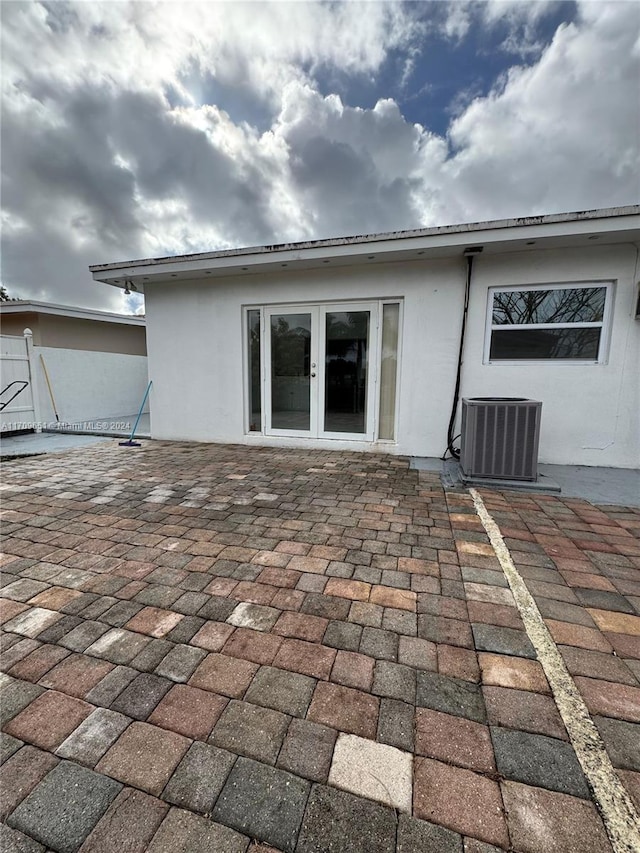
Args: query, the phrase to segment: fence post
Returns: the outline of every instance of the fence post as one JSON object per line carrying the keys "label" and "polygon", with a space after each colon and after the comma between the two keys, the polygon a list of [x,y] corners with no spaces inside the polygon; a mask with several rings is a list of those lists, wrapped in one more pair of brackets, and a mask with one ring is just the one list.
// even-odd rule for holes
{"label": "fence post", "polygon": [[23,332],[28,360],[29,374],[32,395],[34,414],[34,430],[37,434],[42,432],[41,410],[40,406],[36,368],[36,364],[33,343],[33,333],[31,329],[27,328]]}

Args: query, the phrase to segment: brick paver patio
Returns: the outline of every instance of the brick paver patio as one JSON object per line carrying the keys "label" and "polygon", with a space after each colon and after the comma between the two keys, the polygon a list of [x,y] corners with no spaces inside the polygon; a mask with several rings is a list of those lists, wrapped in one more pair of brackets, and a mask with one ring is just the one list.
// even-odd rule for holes
{"label": "brick paver patio", "polygon": [[[111,444],[6,464],[2,489],[2,770],[0,846],[3,850],[119,853],[181,851],[320,853],[488,853],[497,849],[533,853],[600,853],[612,847],[497,558],[467,492],[444,492],[436,476],[409,470],[407,459],[373,455],[151,442],[133,451]],[[640,510],[596,506],[574,499],[483,491],[483,495],[589,709],[622,782],[640,807]]]}

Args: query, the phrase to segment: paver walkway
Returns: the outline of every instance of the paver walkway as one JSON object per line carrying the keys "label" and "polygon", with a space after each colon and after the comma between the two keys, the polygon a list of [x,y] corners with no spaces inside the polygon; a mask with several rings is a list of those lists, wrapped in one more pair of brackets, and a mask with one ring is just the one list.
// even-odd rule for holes
{"label": "paver walkway", "polygon": [[[612,848],[506,581],[467,492],[444,493],[436,476],[408,470],[408,460],[388,456],[149,442],[141,450],[102,445],[63,455],[18,461],[4,465],[1,615],[3,628],[1,846],[2,850],[113,853],[209,850],[225,853],[276,850],[288,853],[489,853],[495,849],[534,853],[599,853]],[[593,506],[579,500],[486,491],[482,493],[602,735],[621,780],[640,806],[640,510]]]}

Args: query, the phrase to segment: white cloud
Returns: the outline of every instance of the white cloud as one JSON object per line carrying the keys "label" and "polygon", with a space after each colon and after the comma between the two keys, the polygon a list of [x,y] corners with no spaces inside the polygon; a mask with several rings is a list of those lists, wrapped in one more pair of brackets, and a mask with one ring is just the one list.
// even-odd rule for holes
{"label": "white cloud", "polygon": [[[413,18],[400,4],[385,2],[336,4],[296,2],[285,3],[201,2],[63,2],[41,3],[8,3],[3,10],[5,81],[9,86],[19,80],[37,81],[43,86],[110,85],[116,89],[157,90],[170,84],[188,101],[197,101],[197,93],[186,88],[182,83],[195,69],[200,75],[207,71],[220,82],[244,83],[258,94],[277,102],[281,88],[293,80],[304,80],[324,63],[354,74],[372,73],[379,67],[391,47],[408,43],[418,33]],[[38,63],[25,63],[24,48],[27,41]]]}
{"label": "white cloud", "polygon": [[[4,252],[5,284],[14,295],[124,310],[139,310],[138,299],[91,283],[86,267],[89,263],[234,246],[630,203],[638,196],[637,126],[638,25],[633,3],[582,4],[576,23],[560,28],[535,63],[513,67],[487,96],[461,103],[445,139],[405,119],[395,100],[383,97],[369,109],[347,105],[337,94],[321,95],[316,77],[331,68],[354,79],[375,77],[390,52],[400,50],[409,64],[416,61],[429,22],[415,22],[415,8],[396,4],[91,3],[3,4],[4,60],[3,88]],[[486,6],[451,4],[450,35],[462,38],[465,20],[488,27],[508,18],[514,33],[536,33],[535,24],[553,5],[491,1]]]}
{"label": "white cloud", "polygon": [[456,187],[456,215],[476,215],[481,205],[487,217],[503,215],[503,211],[535,213],[578,209],[635,202],[640,188],[640,165],[638,157],[638,81],[637,18],[633,4],[603,4],[586,4],[577,23],[558,29],[552,43],[534,66],[513,68],[504,83],[485,98],[476,99],[453,123],[449,134],[458,151],[446,164],[441,175],[443,186]]}
{"label": "white cloud", "polygon": [[461,2],[452,3],[447,6],[442,26],[443,33],[449,38],[460,42],[467,34],[471,26],[472,11],[475,4],[466,0],[461,0]]}
{"label": "white cloud", "polygon": [[442,31],[448,38],[460,42],[473,26],[490,29],[500,26],[507,28],[507,34],[500,48],[506,52],[526,57],[540,52],[543,46],[538,36],[538,26],[545,18],[563,5],[563,0],[481,0],[460,0],[446,5],[446,12],[441,24]]}

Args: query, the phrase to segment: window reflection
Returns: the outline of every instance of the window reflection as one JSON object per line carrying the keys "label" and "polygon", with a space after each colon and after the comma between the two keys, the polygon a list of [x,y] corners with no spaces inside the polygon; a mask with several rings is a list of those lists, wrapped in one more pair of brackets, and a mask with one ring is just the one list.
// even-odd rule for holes
{"label": "window reflection", "polygon": [[570,359],[597,360],[599,349],[601,332],[601,328],[555,329],[540,329],[506,330],[494,329],[492,333],[490,359],[516,360],[521,359]]}
{"label": "window reflection", "polygon": [[356,312],[327,312],[326,318],[325,397],[324,430],[328,432],[359,433],[366,433],[368,351],[369,347],[369,310]]}
{"label": "window reflection", "polygon": [[383,304],[382,333],[382,346],[380,376],[380,402],[379,425],[379,438],[389,440],[395,438],[395,422],[399,327],[399,303],[394,303]]}
{"label": "window reflection", "polygon": [[311,314],[282,314],[271,316],[271,428],[279,429],[310,430],[310,372],[311,338]]}
{"label": "window reflection", "polygon": [[493,325],[505,325],[592,322],[600,322],[603,318],[606,293],[606,288],[569,288],[561,289],[501,292],[494,293],[493,304]]}
{"label": "window reflection", "polygon": [[260,338],[260,311],[256,309],[247,311],[248,325],[249,365],[249,431],[261,431],[261,375]]}

